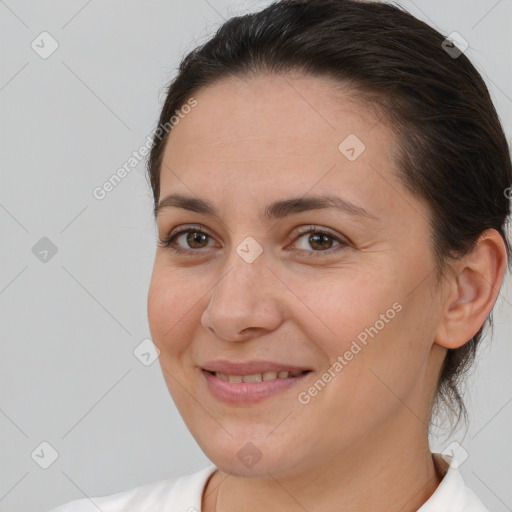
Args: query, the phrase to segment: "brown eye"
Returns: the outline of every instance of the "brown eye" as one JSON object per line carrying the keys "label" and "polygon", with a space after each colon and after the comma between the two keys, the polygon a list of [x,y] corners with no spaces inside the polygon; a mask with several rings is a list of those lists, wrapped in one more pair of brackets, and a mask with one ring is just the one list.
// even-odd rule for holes
{"label": "brown eye", "polygon": [[[186,242],[190,248],[203,248],[207,246],[208,242],[208,235],[204,233],[194,231],[190,231],[185,233],[186,237]],[[203,243],[206,241],[206,244]]]}
{"label": "brown eye", "polygon": [[308,231],[300,235],[295,243],[298,249],[311,252],[319,252],[326,251],[337,246],[346,245],[343,241],[334,236],[329,233],[319,230],[319,228],[308,228]]}
{"label": "brown eye", "polygon": [[205,249],[210,248],[209,242],[213,241],[212,237],[206,233],[192,226],[188,226],[172,233],[164,239],[159,240],[162,247],[169,248],[178,253],[191,253],[195,252],[199,253],[201,249]]}
{"label": "brown eye", "polygon": [[349,246],[349,242],[316,226],[305,226],[294,244],[296,245],[301,252],[309,253],[308,256],[326,256]]}
{"label": "brown eye", "polygon": [[333,238],[323,233],[315,233],[310,235],[308,241],[311,247],[317,250],[325,250],[330,248],[333,244]]}

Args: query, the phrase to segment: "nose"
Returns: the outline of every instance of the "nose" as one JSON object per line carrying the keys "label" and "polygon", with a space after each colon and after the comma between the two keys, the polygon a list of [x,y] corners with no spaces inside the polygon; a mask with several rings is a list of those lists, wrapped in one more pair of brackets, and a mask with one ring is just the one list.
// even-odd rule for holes
{"label": "nose", "polygon": [[266,265],[264,253],[251,263],[245,261],[235,252],[222,276],[214,287],[210,301],[202,315],[201,320],[202,325],[213,333],[219,338],[232,341],[242,341],[249,338],[261,336],[279,327],[283,320],[278,294],[280,293],[279,281]]}

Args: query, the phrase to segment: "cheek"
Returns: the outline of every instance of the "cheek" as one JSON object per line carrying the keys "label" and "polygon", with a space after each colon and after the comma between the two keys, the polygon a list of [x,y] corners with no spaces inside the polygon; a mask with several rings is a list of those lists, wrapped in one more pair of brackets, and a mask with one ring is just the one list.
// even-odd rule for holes
{"label": "cheek", "polygon": [[301,288],[301,297],[310,307],[311,312],[301,317],[301,328],[315,344],[319,345],[328,360],[323,369],[344,377],[333,379],[334,384],[329,386],[335,402],[342,408],[350,402],[355,413],[359,404],[381,404],[394,399],[393,394],[385,387],[388,383],[398,395],[405,394],[428,359],[430,347],[430,338],[428,305],[420,293],[408,295],[404,290],[408,288],[393,277],[385,280],[383,271],[377,274],[365,271],[364,275],[355,273],[349,278],[336,281],[331,279],[329,287],[308,285]]}
{"label": "cheek", "polygon": [[309,311],[295,317],[301,322],[301,329],[309,333],[310,339],[316,342],[322,340],[324,351],[331,361],[349,350],[353,342],[358,342],[362,346],[371,339],[384,337],[391,325],[398,323],[401,312],[400,293],[393,289],[392,281],[383,280],[383,273],[373,272],[368,266],[362,271],[358,269],[343,269],[343,275],[333,276],[326,275],[324,279],[316,279],[296,287],[300,290],[299,297],[308,307]]}
{"label": "cheek", "polygon": [[200,299],[205,294],[200,282],[193,280],[184,281],[174,274],[155,267],[149,288],[147,309],[149,326],[153,342],[163,352],[180,352],[186,345],[189,332],[199,320],[197,316],[201,306]]}

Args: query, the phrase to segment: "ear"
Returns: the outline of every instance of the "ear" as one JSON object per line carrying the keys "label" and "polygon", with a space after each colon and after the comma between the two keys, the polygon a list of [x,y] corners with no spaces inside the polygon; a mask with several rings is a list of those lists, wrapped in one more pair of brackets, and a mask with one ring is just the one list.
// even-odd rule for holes
{"label": "ear", "polygon": [[459,348],[470,340],[479,330],[484,323],[495,303],[507,268],[507,256],[506,245],[500,234],[494,229],[488,229],[482,233],[474,249],[455,264],[445,285],[448,291],[443,300],[440,321],[434,342],[443,347],[452,349]]}

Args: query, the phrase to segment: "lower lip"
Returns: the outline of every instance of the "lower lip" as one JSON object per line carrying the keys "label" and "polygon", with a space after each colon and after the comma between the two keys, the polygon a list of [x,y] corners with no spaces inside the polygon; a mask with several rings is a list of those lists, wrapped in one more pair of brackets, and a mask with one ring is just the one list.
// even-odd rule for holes
{"label": "lower lip", "polygon": [[225,381],[205,370],[201,370],[206,380],[207,384],[210,391],[214,397],[223,402],[236,405],[253,404],[261,401],[293,387],[302,382],[307,375],[312,372],[306,372],[295,377],[279,378],[272,380],[257,382],[251,382],[233,383]]}

